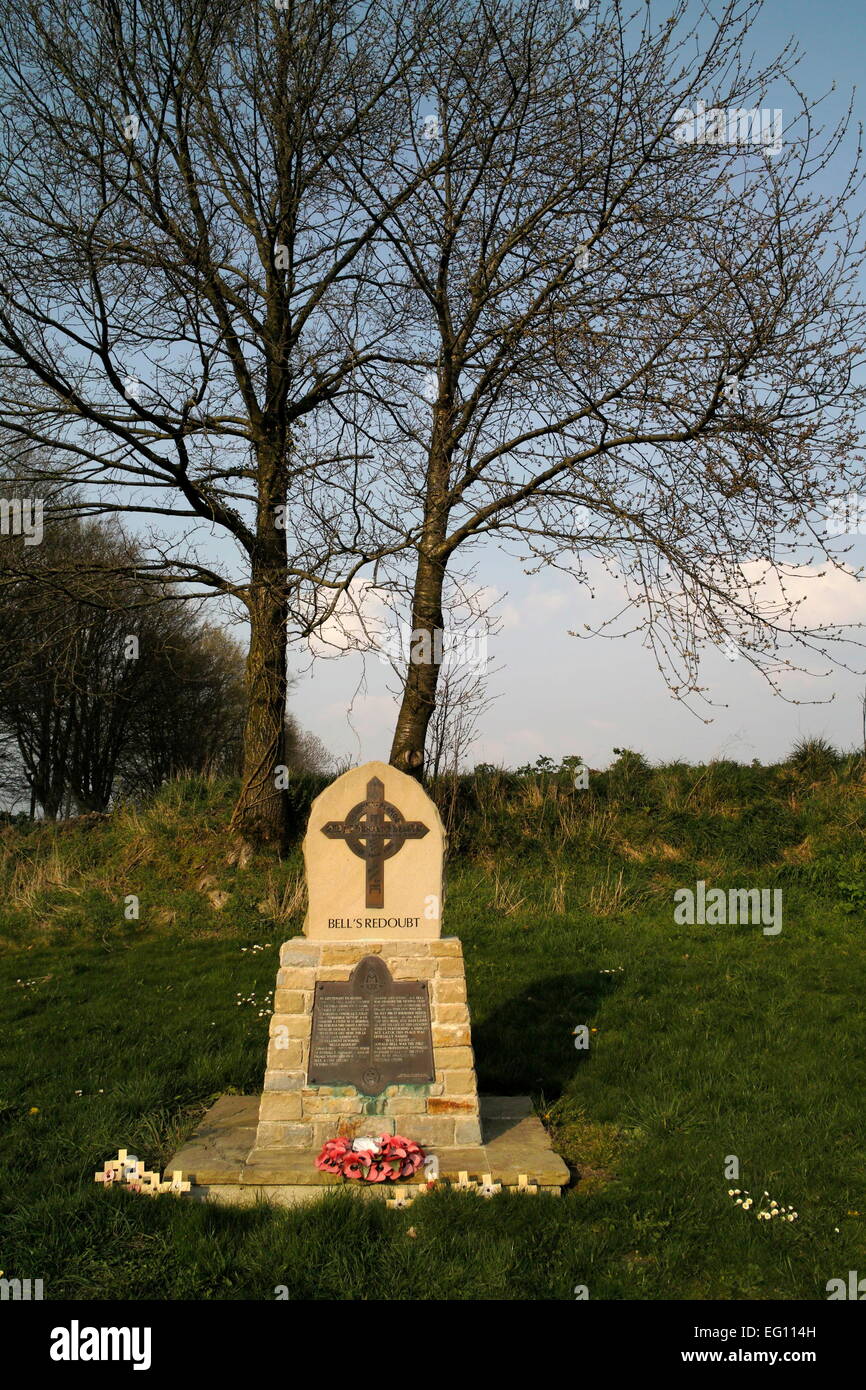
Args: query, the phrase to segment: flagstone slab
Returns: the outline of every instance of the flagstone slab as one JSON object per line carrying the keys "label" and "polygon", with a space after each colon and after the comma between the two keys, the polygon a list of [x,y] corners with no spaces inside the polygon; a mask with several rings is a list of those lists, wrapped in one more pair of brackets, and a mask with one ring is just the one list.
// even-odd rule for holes
{"label": "flagstone slab", "polygon": [[[328,1188],[347,1187],[363,1196],[393,1196],[395,1184],[346,1184],[341,1177],[320,1172],[313,1165],[318,1150],[296,1151],[257,1149],[253,1148],[260,1102],[259,1096],[223,1096],[209,1110],[194,1134],[169,1162],[169,1170],[181,1169],[192,1184],[192,1195],[230,1203],[249,1202],[264,1198],[285,1205],[312,1199]],[[549,1137],[527,1097],[480,1097],[482,1145],[427,1149],[439,1160],[439,1182],[457,1184],[463,1172],[476,1185],[489,1173],[494,1184],[517,1189],[522,1175],[540,1191],[558,1194],[569,1181],[569,1171],[561,1157],[552,1150]],[[410,1192],[426,1188],[428,1178],[424,1174],[400,1184]]]}

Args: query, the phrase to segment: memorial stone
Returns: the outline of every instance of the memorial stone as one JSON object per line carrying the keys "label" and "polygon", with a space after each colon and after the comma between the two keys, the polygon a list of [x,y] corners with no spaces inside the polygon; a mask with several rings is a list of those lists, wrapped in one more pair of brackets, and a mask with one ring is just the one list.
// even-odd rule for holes
{"label": "memorial stone", "polygon": [[326,1140],[343,1133],[355,1137],[399,1132],[416,1141],[428,1152],[481,1144],[479,1109],[461,943],[442,936],[444,830],[436,806],[418,782],[385,763],[373,762],[345,773],[313,802],[304,847],[309,903],[303,937],[288,940],[282,948],[255,1144],[249,1164],[273,1162],[279,1151],[310,1150],[311,1158]]}

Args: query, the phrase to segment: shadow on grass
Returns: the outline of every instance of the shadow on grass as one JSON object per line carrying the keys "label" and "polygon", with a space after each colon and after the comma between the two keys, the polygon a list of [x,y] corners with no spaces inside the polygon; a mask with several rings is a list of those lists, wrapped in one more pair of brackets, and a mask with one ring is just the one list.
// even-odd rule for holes
{"label": "shadow on grass", "polygon": [[594,971],[552,976],[535,981],[491,1011],[483,1021],[473,1024],[472,1034],[480,1092],[505,1095],[541,1093],[549,1100],[557,1099],[590,1053],[575,1048],[574,1030],[577,1025],[591,1026],[602,1000],[616,988],[613,980]]}

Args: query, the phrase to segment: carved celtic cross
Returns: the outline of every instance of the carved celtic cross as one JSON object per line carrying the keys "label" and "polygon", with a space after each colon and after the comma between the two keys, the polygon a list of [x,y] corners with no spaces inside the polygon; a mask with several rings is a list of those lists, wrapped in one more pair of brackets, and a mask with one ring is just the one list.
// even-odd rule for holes
{"label": "carved celtic cross", "polygon": [[365,801],[359,803],[349,811],[344,821],[331,821],[322,826],[322,833],[330,839],[342,839],[354,854],[365,860],[366,870],[366,907],[381,909],[384,905],[384,861],[399,852],[407,839],[419,839],[428,833],[429,827],[418,821],[406,821],[400,811],[392,804],[384,801],[384,783],[374,776],[367,784]]}

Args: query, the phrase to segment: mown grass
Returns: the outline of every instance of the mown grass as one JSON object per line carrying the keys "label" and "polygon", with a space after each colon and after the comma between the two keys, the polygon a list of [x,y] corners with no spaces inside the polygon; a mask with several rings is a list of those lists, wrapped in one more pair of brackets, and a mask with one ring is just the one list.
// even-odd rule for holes
{"label": "mown grass", "polygon": [[[152,1165],[164,1164],[214,1097],[259,1089],[279,942],[300,929],[303,906],[298,852],[281,865],[237,860],[224,829],[233,788],[197,782],[173,784],[150,808],[123,811],[89,828],[7,828],[0,836],[0,871],[4,1042],[0,1080],[0,1266],[8,1277],[42,1277],[48,1297],[267,1299],[283,1284],[294,1299],[569,1299],[583,1283],[593,1299],[825,1298],[826,1280],[866,1268],[866,1127],[863,1120],[866,954],[863,941],[866,792],[862,759],[837,760],[821,768],[646,768],[622,759],[580,792],[559,772],[518,777],[493,772],[437,789],[453,832],[445,929],[464,941],[480,1087],[495,1093],[530,1093],[574,1175],[563,1199],[430,1195],[403,1212],[336,1193],[305,1210],[231,1209],[101,1190],[92,1173],[122,1145]],[[784,930],[767,938],[758,926],[676,926],[672,892],[699,879],[718,886],[783,888]],[[728,1188],[763,1192],[799,1213],[796,1223],[760,1222],[734,1205]],[[575,1025],[592,1028],[589,1052],[574,1050]],[[123,916],[130,893],[140,900],[138,920]],[[730,1154],[740,1161],[739,1179],[723,1175]]]}

